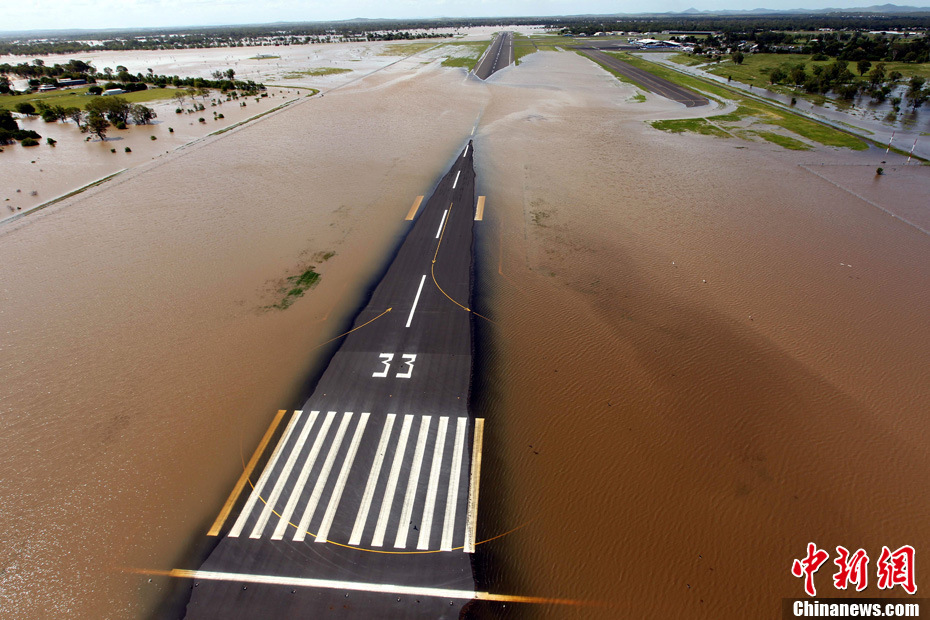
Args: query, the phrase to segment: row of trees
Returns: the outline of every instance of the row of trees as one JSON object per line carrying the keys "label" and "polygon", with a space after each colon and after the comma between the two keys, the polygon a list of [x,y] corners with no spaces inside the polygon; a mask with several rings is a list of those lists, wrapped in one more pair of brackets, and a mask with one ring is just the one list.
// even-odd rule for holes
{"label": "row of trees", "polygon": [[[877,102],[884,101],[903,77],[899,71],[887,71],[885,63],[881,62],[874,65],[868,60],[861,60],[856,63],[856,68],[859,74],[858,78],[854,75],[846,61],[838,59],[827,65],[812,65],[809,72],[804,63],[787,63],[770,70],[768,75],[770,83],[800,87],[810,93],[824,94],[831,91],[837,93],[843,99],[851,100],[863,93],[870,95]],[[930,87],[925,86],[926,80],[918,75],[908,80],[905,98],[914,109],[921,107],[930,97]]]}
{"label": "row of trees", "polygon": [[107,131],[111,126],[124,130],[130,122],[140,125],[149,124],[157,115],[153,109],[140,104],[133,104],[118,96],[96,97],[87,102],[83,110],[76,107],[65,107],[50,105],[40,101],[34,105],[28,102],[21,102],[16,105],[16,112],[27,115],[41,115],[44,121],[51,122],[70,120],[76,123],[82,132],[96,135],[101,139],[105,139]]}
{"label": "row of trees", "polygon": [[6,110],[0,110],[0,145],[5,145],[13,143],[15,141],[22,141],[25,147],[38,144],[38,139],[42,137],[35,131],[20,129],[17,122],[10,111]]}

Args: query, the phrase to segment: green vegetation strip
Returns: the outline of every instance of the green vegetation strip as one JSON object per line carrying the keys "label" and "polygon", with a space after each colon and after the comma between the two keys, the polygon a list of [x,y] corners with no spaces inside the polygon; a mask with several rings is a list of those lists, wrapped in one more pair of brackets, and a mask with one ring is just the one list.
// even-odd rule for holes
{"label": "green vegetation strip", "polygon": [[492,42],[488,41],[466,42],[452,42],[445,44],[448,47],[460,48],[463,53],[448,57],[442,62],[442,66],[449,67],[462,67],[471,71]]}
{"label": "green vegetation strip", "polygon": [[[238,127],[256,120],[262,117],[277,111],[299,100],[299,98],[295,98],[271,109],[234,124],[227,127],[208,134],[207,137],[220,135]],[[311,97],[318,93],[319,89],[309,89],[313,91],[305,97]]]}
{"label": "green vegetation strip", "polygon": [[381,56],[407,56],[416,54],[427,50],[437,45],[435,41],[419,41],[410,43],[393,43],[387,44],[379,54]]}
{"label": "green vegetation strip", "polygon": [[689,132],[725,138],[731,137],[731,135],[702,118],[695,119],[678,119],[654,121],[650,124],[657,129],[674,133],[678,133]]}
{"label": "green vegetation strip", "polygon": [[[315,265],[300,267],[301,273],[284,278],[277,287],[276,293],[281,296],[278,301],[263,308],[267,310],[285,310],[319,282],[320,274],[315,271]],[[331,252],[319,253],[314,257],[314,263],[323,263],[336,254]]]}
{"label": "green vegetation strip", "polygon": [[[100,95],[87,95],[88,86],[79,88],[38,93],[17,95],[5,95],[0,98],[0,109],[15,111],[16,104],[22,102],[28,102],[34,105],[40,101],[50,106],[73,107],[84,109],[87,103]],[[131,92],[118,95],[130,103],[140,103],[161,100],[170,99],[178,93],[178,89],[160,88],[153,88],[145,90]]]}
{"label": "green vegetation strip", "polygon": [[299,79],[307,76],[311,77],[344,74],[352,71],[352,69],[331,67],[323,67],[319,68],[315,68],[289,72],[283,75],[283,79]]}
{"label": "green vegetation strip", "polygon": [[620,81],[633,85],[641,89],[649,91],[644,86],[627,76],[618,72],[616,70],[579,50],[574,50],[574,52],[595,63],[616,77]]}
{"label": "green vegetation strip", "polygon": [[692,76],[682,74],[672,69],[623,53],[611,53],[616,57],[634,66],[650,72],[657,76],[704,93],[736,102],[739,106],[736,112],[723,118],[711,117],[715,121],[736,121],[748,117],[753,117],[761,122],[780,127],[807,139],[824,145],[861,150],[867,149],[868,145],[857,137],[838,129],[818,122],[773,105],[760,101],[742,93],[718,84]]}
{"label": "green vegetation strip", "polygon": [[35,213],[43,209],[58,203],[104,183],[124,172],[127,169],[123,169],[79,188],[71,192],[27,210],[8,217],[0,221],[0,222],[7,223],[17,220],[22,217]]}

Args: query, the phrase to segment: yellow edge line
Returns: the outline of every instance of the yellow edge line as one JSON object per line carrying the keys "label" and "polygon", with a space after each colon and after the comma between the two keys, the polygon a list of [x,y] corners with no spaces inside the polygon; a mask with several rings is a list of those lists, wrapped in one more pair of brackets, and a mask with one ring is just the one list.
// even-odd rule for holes
{"label": "yellow edge line", "polygon": [[404,220],[408,221],[413,220],[420,206],[424,196],[418,196],[415,200],[407,215]]}
{"label": "yellow edge line", "polygon": [[248,481],[252,471],[255,467],[260,457],[274,433],[278,425],[286,412],[286,410],[279,410],[275,417],[236,484],[233,490],[208,533],[209,536],[217,536],[222,528],[232,509],[237,499]]}
{"label": "yellow edge line", "polygon": [[483,216],[484,210],[486,197],[484,196],[479,196],[478,198],[475,219],[475,221],[483,221]]}

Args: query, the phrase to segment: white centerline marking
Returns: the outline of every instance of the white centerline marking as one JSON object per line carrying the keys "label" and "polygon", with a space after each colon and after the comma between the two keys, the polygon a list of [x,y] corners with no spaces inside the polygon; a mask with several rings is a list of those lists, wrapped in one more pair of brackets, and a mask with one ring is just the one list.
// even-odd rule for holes
{"label": "white centerline marking", "polygon": [[396,415],[390,412],[386,418],[373,465],[363,494],[363,498],[358,512],[349,543],[351,545],[359,545],[373,498],[375,488],[385,454],[388,441]]}
{"label": "white centerline marking", "polygon": [[249,538],[256,539],[260,538],[276,504],[283,490],[285,484],[310,431],[320,411],[312,411],[286,461],[284,467],[279,475],[272,491],[267,500],[258,520],[252,530]]}
{"label": "white centerline marking", "polygon": [[444,416],[440,418],[434,450],[426,498],[421,522],[417,550],[428,550],[436,498],[438,490],[438,484],[448,421],[448,417]]}
{"label": "white centerline marking", "polygon": [[282,513],[277,526],[271,537],[272,540],[281,540],[289,525],[289,521],[302,493],[304,486],[318,455],[333,420],[335,412],[330,410],[326,415],[296,482],[292,490],[291,495]]}
{"label": "white centerline marking", "polygon": [[468,150],[469,146],[467,144],[462,157],[465,158],[467,155]]}
{"label": "white centerline marking", "polygon": [[479,491],[480,474],[483,440],[484,418],[476,418],[475,423],[469,493],[467,508],[467,513],[464,552],[469,553],[475,553],[477,511]]}
{"label": "white centerline marking", "polygon": [[302,412],[295,411],[295,415],[291,419],[284,434],[272,454],[264,470],[260,476],[239,516],[227,536],[235,538],[238,537],[244,527],[247,520],[257,502],[283,448]]}
{"label": "white centerline marking", "polygon": [[457,182],[459,178],[461,170],[459,170],[456,175],[452,188],[455,189],[457,185]]}
{"label": "white centerline marking", "polygon": [[400,521],[394,545],[395,548],[405,548],[406,544],[410,519],[419,478],[431,417],[427,415],[422,418],[406,492],[400,517]]}
{"label": "white centerline marking", "polygon": [[440,224],[435,237],[437,239],[439,239],[440,235],[441,235],[443,228],[448,212],[448,210],[445,210],[442,217]]}
{"label": "white centerline marking", "polygon": [[413,415],[407,414],[404,419],[401,431],[385,491],[379,516],[371,545],[377,547],[382,547],[387,524],[397,485],[400,469],[402,464]]}
{"label": "white centerline marking", "polygon": [[361,416],[351,442],[350,447],[337,479],[336,484],[317,534],[314,542],[326,542],[339,503],[347,481],[348,475],[355,458],[360,441],[365,429],[370,413],[364,412]]}
{"label": "white centerline marking", "polygon": [[341,445],[345,432],[353,414],[352,412],[345,412],[318,478],[299,524],[293,540],[299,542],[304,540],[312,518],[316,509],[331,470],[333,463]]}
{"label": "white centerline marking", "polygon": [[450,478],[442,537],[440,550],[445,551],[452,551],[454,522],[461,469],[461,462],[467,422],[467,418],[459,417],[457,423],[455,441],[453,453],[452,467]]}
{"label": "white centerline marking", "polygon": [[406,328],[410,327],[418,302],[425,280],[425,273],[421,279],[413,304],[406,323]]}

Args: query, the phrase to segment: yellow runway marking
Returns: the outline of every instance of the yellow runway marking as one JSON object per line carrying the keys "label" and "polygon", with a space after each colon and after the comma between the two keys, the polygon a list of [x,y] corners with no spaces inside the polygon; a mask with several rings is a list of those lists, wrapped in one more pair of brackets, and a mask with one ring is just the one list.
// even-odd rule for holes
{"label": "yellow runway marking", "polygon": [[418,196],[415,200],[407,215],[404,220],[408,221],[413,220],[425,196]]}
{"label": "yellow runway marking", "polygon": [[244,470],[233,490],[208,533],[209,536],[217,536],[230,513],[237,499],[241,493],[246,483],[251,481],[249,479],[251,473],[265,449],[280,421],[286,412],[286,410],[279,410]]}
{"label": "yellow runway marking", "polygon": [[475,219],[475,221],[482,221],[484,212],[485,205],[485,201],[486,197],[484,196],[479,196],[478,198]]}
{"label": "yellow runway marking", "polygon": [[332,342],[364,327],[388,313],[392,311],[392,308],[388,308],[382,313],[363,324],[357,327],[316,346],[310,350],[314,350]]}

